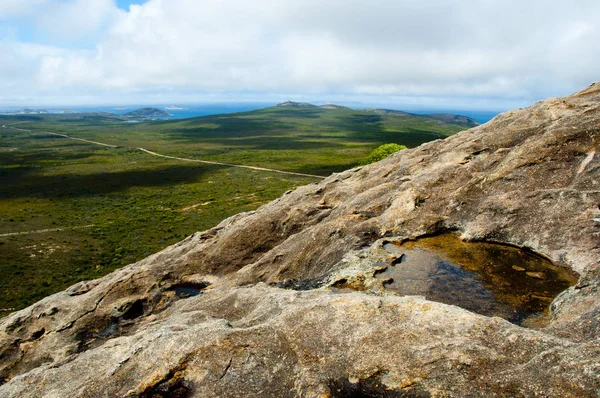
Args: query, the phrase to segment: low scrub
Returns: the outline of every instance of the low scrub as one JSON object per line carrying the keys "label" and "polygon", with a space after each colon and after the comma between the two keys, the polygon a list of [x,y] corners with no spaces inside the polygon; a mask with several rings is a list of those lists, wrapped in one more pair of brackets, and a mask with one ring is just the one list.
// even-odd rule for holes
{"label": "low scrub", "polygon": [[377,162],[386,158],[394,153],[407,148],[406,146],[393,143],[389,143],[381,145],[372,151],[367,158],[360,164],[365,165]]}

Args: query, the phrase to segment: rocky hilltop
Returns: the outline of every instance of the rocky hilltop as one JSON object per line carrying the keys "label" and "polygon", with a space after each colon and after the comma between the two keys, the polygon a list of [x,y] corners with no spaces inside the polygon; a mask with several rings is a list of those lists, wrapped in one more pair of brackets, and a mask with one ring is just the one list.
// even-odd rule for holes
{"label": "rocky hilltop", "polygon": [[476,127],[480,123],[473,119],[466,116],[457,115],[451,114],[437,113],[439,114],[428,114],[424,116],[442,121],[448,123],[462,124],[471,127]]}
{"label": "rocky hilltop", "polygon": [[317,106],[309,103],[301,102],[290,101],[286,101],[282,103],[280,103],[275,105],[275,107],[282,108],[287,108],[285,107],[292,108],[317,108]]}
{"label": "rocky hilltop", "polygon": [[126,113],[125,116],[134,117],[141,117],[145,118],[150,117],[163,117],[172,116],[171,114],[163,110],[156,108],[142,108]]}
{"label": "rocky hilltop", "polygon": [[[210,230],[200,232],[167,249],[98,280],[80,283],[0,320],[0,397],[233,396],[281,397],[404,396],[596,396],[600,390],[600,168],[600,83],[571,96],[541,101],[528,108],[504,113],[485,125],[399,153],[379,163],[333,175],[320,183],[302,187],[252,212],[236,215]],[[580,275],[577,283],[552,301],[550,323],[542,328],[529,328],[416,296],[398,296],[386,290],[372,266],[389,260],[384,247],[391,242],[452,231],[465,240],[483,240],[527,248]]]}
{"label": "rocky hilltop", "polygon": [[469,117],[460,115],[440,113],[430,114],[419,114],[404,112],[404,111],[385,109],[376,108],[364,109],[378,114],[387,115],[409,116],[434,119],[446,123],[450,123],[463,125],[469,127],[475,127],[479,125],[479,122]]}

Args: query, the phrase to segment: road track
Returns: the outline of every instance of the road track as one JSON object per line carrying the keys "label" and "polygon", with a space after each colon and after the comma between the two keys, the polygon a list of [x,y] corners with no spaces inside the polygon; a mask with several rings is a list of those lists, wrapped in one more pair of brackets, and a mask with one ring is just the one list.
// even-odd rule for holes
{"label": "road track", "polygon": [[46,132],[46,133],[66,138],[74,140],[82,141],[87,143],[91,143],[97,145],[115,148],[119,147],[118,146],[89,140],[73,137],[62,134],[54,133],[50,132]]}
{"label": "road track", "polygon": [[[140,147],[136,149],[141,151],[150,155],[179,161],[192,162],[238,168],[242,168],[257,171],[270,172],[289,175],[323,179],[327,178],[323,176],[309,174],[286,171],[261,167],[235,164],[226,163],[196,159],[184,158],[165,155]],[[84,142],[112,148],[116,148],[119,146],[100,142],[88,140],[51,132],[45,132],[46,134],[50,134],[61,137]],[[14,127],[10,127],[15,124],[24,123],[26,122],[20,122],[9,125],[2,125],[3,128],[8,128],[32,133],[32,130],[23,129]]]}
{"label": "road track", "polygon": [[60,228],[44,229],[28,231],[18,232],[6,233],[0,234],[0,237],[18,236],[23,235],[38,234],[42,233],[55,232],[60,232],[68,230],[72,230],[83,229],[91,228],[96,226],[94,223],[89,225],[77,226],[72,227]]}
{"label": "road track", "polygon": [[253,166],[232,164],[194,159],[176,157],[164,155],[142,148],[136,148],[139,150],[154,156],[183,161],[192,162],[197,162],[207,164],[241,168],[249,169],[259,171],[263,171],[272,172],[291,175],[318,178],[323,179],[327,177],[315,175],[300,173],[272,169]]}

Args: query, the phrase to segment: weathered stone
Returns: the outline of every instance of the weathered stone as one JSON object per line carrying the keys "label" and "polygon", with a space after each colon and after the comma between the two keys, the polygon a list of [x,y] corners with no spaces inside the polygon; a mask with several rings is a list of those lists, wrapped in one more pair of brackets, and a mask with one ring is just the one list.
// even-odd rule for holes
{"label": "weathered stone", "polygon": [[[597,396],[600,386],[600,225],[593,220],[600,218],[600,166],[597,151],[600,146],[600,87],[599,83],[571,96],[538,102],[533,106],[499,115],[491,122],[456,135],[395,154],[384,161],[331,176],[321,183],[302,187],[252,212],[235,215],[210,231],[210,236],[200,233],[143,260],[93,282],[79,284],[0,320],[0,397],[97,397],[170,395],[195,396],[346,396]],[[386,260],[391,253],[382,248],[383,238],[400,240],[454,230],[466,240],[486,240],[527,248],[581,274],[578,284],[558,296],[551,304],[552,320],[546,328],[532,329],[414,296],[399,297],[386,292],[371,265]],[[365,292],[334,293],[330,285],[340,280],[359,281]],[[197,289],[199,294],[177,294],[176,286]],[[284,289],[276,287],[305,287],[312,290]]]}

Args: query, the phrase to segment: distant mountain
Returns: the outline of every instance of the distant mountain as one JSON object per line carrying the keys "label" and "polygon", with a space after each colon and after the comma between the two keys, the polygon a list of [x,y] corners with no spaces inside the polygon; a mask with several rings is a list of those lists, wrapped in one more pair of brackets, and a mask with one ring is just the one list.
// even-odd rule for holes
{"label": "distant mountain", "polygon": [[142,108],[131,112],[126,113],[125,116],[136,117],[159,117],[172,116],[171,114],[163,110],[156,108]]}
{"label": "distant mountain", "polygon": [[446,123],[450,123],[459,124],[467,126],[472,127],[478,126],[480,123],[473,119],[469,117],[460,115],[450,114],[429,114],[424,116],[442,121]]}
{"label": "distant mountain", "polygon": [[308,103],[302,102],[288,101],[275,105],[275,108],[308,109],[340,110],[365,112],[378,115],[387,116],[396,116],[436,120],[440,122],[458,125],[468,127],[474,127],[479,125],[479,122],[469,117],[460,115],[439,113],[433,114],[418,114],[397,110],[390,109],[372,108],[354,110],[350,108],[333,104],[328,104],[319,106]]}
{"label": "distant mountain", "polygon": [[351,108],[333,104],[328,104],[320,106],[308,103],[302,102],[287,101],[274,106],[280,108],[284,107],[291,108],[313,108],[330,109],[334,109],[351,110]]}
{"label": "distant mountain", "polygon": [[347,107],[331,104],[327,104],[319,107],[319,108],[324,109],[338,109],[348,110],[352,109]]}
{"label": "distant mountain", "polygon": [[316,108],[318,107],[314,105],[309,103],[300,102],[288,101],[287,101],[282,103],[275,105],[275,107],[282,107],[303,108]]}
{"label": "distant mountain", "polygon": [[364,111],[368,111],[383,115],[391,115],[410,116],[417,116],[414,114],[398,110],[369,108],[370,109],[363,109]]}
{"label": "distant mountain", "polygon": [[462,125],[468,127],[474,127],[479,125],[480,123],[473,119],[469,117],[460,115],[439,113],[440,114],[415,114],[397,110],[383,109],[365,109],[366,111],[370,111],[378,114],[387,115],[412,116],[421,117],[430,119],[434,119],[442,122],[447,123]]}

